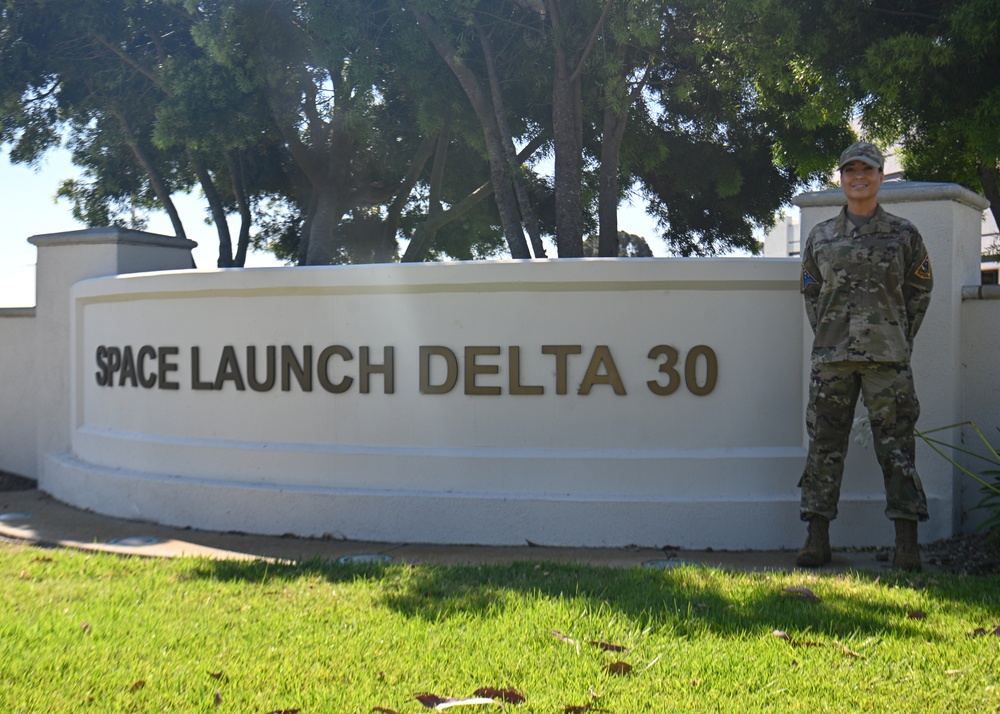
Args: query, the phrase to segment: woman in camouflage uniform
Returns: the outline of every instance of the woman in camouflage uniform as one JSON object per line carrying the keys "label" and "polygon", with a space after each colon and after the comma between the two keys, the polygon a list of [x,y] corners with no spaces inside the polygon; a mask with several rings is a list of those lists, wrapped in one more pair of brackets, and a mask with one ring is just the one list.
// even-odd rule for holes
{"label": "woman in camouflage uniform", "polygon": [[928,306],[933,282],[928,254],[918,230],[905,219],[886,213],[876,200],[884,178],[882,153],[873,145],[862,141],[845,149],[840,158],[841,185],[848,203],[837,217],[814,226],[803,249],[801,289],[814,335],[807,426],[810,442],[806,465],[801,481],[801,518],[809,522],[807,542],[796,558],[798,566],[817,567],[830,561],[829,522],[836,517],[845,457],[859,392],[868,408],[876,453],[884,476],[887,504],[886,515],[894,521],[896,533],[895,567],[911,570],[921,569],[916,523],[928,518],[926,498],[914,464],[915,449],[914,428],[920,411],[909,363],[913,342]]}

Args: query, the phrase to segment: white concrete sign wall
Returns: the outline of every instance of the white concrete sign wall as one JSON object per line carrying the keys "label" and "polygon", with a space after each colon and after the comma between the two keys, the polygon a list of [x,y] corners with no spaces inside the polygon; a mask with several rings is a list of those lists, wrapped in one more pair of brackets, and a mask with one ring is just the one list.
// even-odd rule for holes
{"label": "white concrete sign wall", "polygon": [[[113,229],[33,237],[38,249],[38,309],[31,314],[0,313],[0,343],[18,335],[31,341],[24,359],[4,349],[0,402],[5,406],[33,393],[35,429],[12,429],[24,412],[4,408],[2,430],[0,466],[37,476],[40,488],[71,504],[108,514],[199,528],[409,542],[741,548],[796,548],[803,538],[797,484],[805,458],[804,409],[811,335],[804,320],[797,259],[638,259],[359,266],[202,272],[178,270],[190,264],[190,241]],[[969,339],[961,295],[975,280],[981,198],[959,187],[915,184],[884,188],[886,206],[918,223],[931,253],[936,282],[932,306],[917,341],[914,369],[922,405],[921,428],[943,425],[996,413],[967,395],[983,393],[994,342]],[[890,543],[881,474],[872,449],[852,443],[833,538],[834,546]],[[920,537],[930,541],[959,531],[970,496],[948,463],[922,447],[917,462],[932,514]],[[802,196],[804,229],[839,209],[839,191]]]}
{"label": "white concrete sign wall", "polygon": [[[73,288],[72,452],[55,489],[73,502],[106,511],[204,527],[370,539],[604,545],[665,543],[715,545],[731,542],[731,518],[746,518],[772,525],[776,503],[786,519],[797,519],[797,476],[803,457],[803,316],[795,261],[719,259],[401,265],[231,271],[209,275],[160,273],[83,281]],[[746,546],[775,546],[787,536],[760,524],[746,534]]]}

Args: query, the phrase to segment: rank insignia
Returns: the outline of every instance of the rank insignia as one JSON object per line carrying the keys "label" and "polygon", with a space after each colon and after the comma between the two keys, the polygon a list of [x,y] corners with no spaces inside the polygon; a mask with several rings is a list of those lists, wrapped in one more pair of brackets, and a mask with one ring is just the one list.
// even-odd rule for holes
{"label": "rank insignia", "polygon": [[803,268],[802,273],[802,280],[801,291],[805,291],[810,285],[819,285],[819,281],[816,280],[807,270]]}
{"label": "rank insignia", "polygon": [[916,271],[915,274],[918,278],[925,280],[930,280],[932,276],[929,256],[927,256]]}

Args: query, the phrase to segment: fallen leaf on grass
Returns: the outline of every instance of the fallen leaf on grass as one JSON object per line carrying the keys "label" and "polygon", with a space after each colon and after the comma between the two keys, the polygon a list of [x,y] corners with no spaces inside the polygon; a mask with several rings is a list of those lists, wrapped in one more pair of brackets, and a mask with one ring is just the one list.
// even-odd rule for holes
{"label": "fallen leaf on grass", "polygon": [[621,676],[629,675],[633,668],[629,663],[622,661],[617,661],[607,665],[604,669],[610,674]]}
{"label": "fallen leaf on grass", "polygon": [[273,710],[267,714],[298,714],[301,710],[296,708],[297,709],[285,709]]}
{"label": "fallen leaf on grass", "polygon": [[223,679],[225,675],[224,671],[220,671],[218,672],[208,672],[209,676],[215,679]]}
{"label": "fallen leaf on grass", "polygon": [[786,587],[783,591],[797,596],[799,599],[811,602],[819,602],[820,598],[812,591],[808,588],[804,587]]}
{"label": "fallen leaf on grass", "polygon": [[565,714],[586,714],[589,712],[603,712],[607,714],[612,714],[609,710],[601,709],[593,707],[590,703],[586,705],[579,706],[569,705],[565,706],[563,710]]}
{"label": "fallen leaf on grass", "polygon": [[425,707],[442,710],[457,706],[463,706],[483,704],[494,704],[502,707],[500,702],[488,697],[479,697],[463,699],[451,698],[444,698],[434,694],[427,693],[415,696]]}
{"label": "fallen leaf on grass", "polygon": [[588,644],[599,648],[605,651],[618,652],[623,652],[628,650],[626,646],[617,645],[600,641],[588,641]]}
{"label": "fallen leaf on grass", "polygon": [[395,710],[387,708],[381,707],[375,707],[370,711],[377,712],[384,714],[399,714]]}
{"label": "fallen leaf on grass", "polygon": [[950,669],[945,671],[945,674],[953,676],[962,674],[964,670],[958,669]]}
{"label": "fallen leaf on grass", "polygon": [[552,630],[552,635],[561,641],[566,642],[572,644],[576,644],[576,641],[557,630]]}
{"label": "fallen leaf on grass", "polygon": [[90,622],[85,621],[81,623],[81,627],[82,631],[86,634],[90,634],[91,632],[91,627],[89,623]]}
{"label": "fallen leaf on grass", "polygon": [[988,634],[991,634],[995,636],[1000,636],[1000,625],[993,630],[993,631],[988,633],[984,628],[980,627],[975,629],[969,636],[974,637],[984,636]]}
{"label": "fallen leaf on grass", "polygon": [[484,697],[472,698],[449,701],[440,704],[433,708],[440,710],[444,710],[452,707],[485,704],[493,704],[498,706],[502,706],[502,704],[493,699]]}
{"label": "fallen leaf on grass", "polygon": [[500,689],[492,687],[483,687],[474,691],[474,695],[478,697],[487,697],[495,700],[499,700],[511,704],[518,704],[522,703],[526,700],[524,696],[514,688]]}
{"label": "fallen leaf on grass", "polygon": [[800,642],[794,641],[786,632],[779,630],[774,630],[772,635],[786,641],[791,645],[797,647],[820,647],[825,646],[821,643],[815,642]]}
{"label": "fallen leaf on grass", "polygon": [[426,707],[433,708],[442,703],[453,700],[446,699],[430,693],[418,694],[415,698],[419,701]]}
{"label": "fallen leaf on grass", "polygon": [[130,690],[132,692],[136,692],[140,690],[146,686],[145,680],[138,680],[132,684]]}
{"label": "fallen leaf on grass", "polygon": [[839,643],[833,643],[839,647],[843,654],[853,658],[863,658],[863,656],[849,649],[845,646]]}
{"label": "fallen leaf on grass", "polygon": [[915,611],[908,614],[908,619],[925,619],[928,615],[924,612],[920,611]]}
{"label": "fallen leaf on grass", "polygon": [[220,690],[216,690],[214,696],[214,706],[219,707],[222,702],[222,696]]}

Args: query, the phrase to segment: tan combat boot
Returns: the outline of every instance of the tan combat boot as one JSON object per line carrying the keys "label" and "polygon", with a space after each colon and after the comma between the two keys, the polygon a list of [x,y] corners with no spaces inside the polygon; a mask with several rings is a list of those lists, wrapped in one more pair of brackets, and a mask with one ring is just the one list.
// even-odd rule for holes
{"label": "tan combat boot", "polygon": [[901,519],[894,520],[896,536],[893,567],[904,570],[918,572],[922,570],[918,539],[918,525],[917,521]]}
{"label": "tan combat boot", "polygon": [[819,567],[830,562],[832,558],[829,536],[829,520],[820,516],[813,516],[808,522],[808,538],[802,549],[798,551],[796,562],[797,566],[804,567]]}

